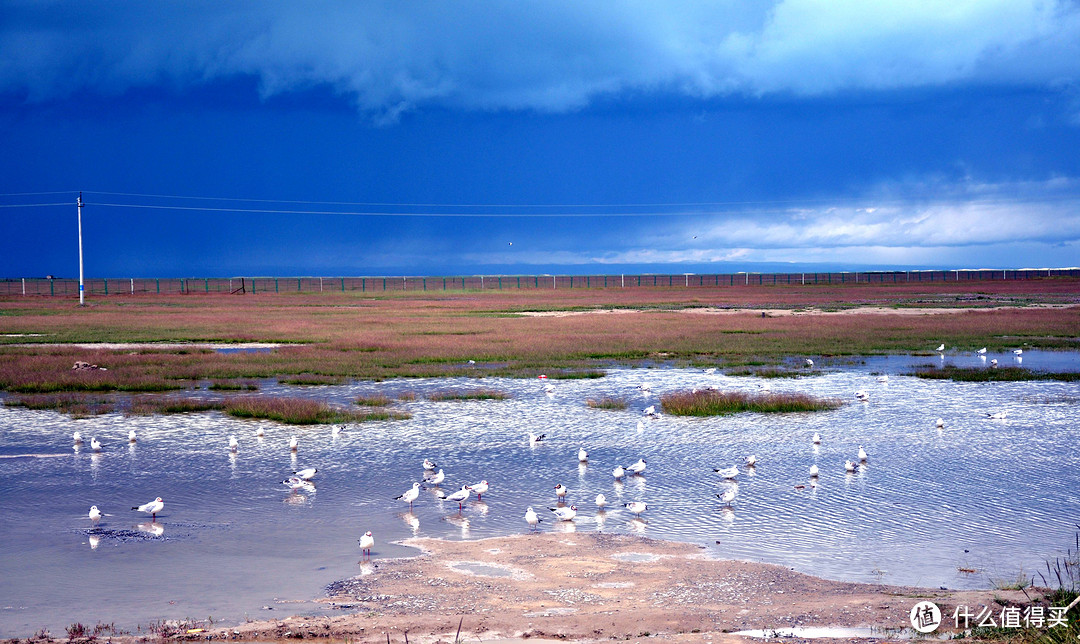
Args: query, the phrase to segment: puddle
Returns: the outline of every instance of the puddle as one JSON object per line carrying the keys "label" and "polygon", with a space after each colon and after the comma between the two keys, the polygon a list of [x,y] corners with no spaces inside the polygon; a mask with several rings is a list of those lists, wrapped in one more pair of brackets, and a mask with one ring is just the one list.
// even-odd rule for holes
{"label": "puddle", "polygon": [[574,614],[578,612],[576,608],[568,607],[554,607],[540,611],[523,614],[523,617],[531,618],[534,617],[545,617],[561,615],[567,615]]}
{"label": "puddle", "polygon": [[612,555],[612,558],[620,561],[629,562],[654,562],[659,560],[660,556],[654,554],[644,553],[636,553],[631,552],[627,553],[619,553]]}
{"label": "puddle", "polygon": [[522,579],[530,576],[523,571],[502,565],[482,562],[466,561],[464,562],[448,562],[446,566],[457,572],[476,576],[509,578]]}

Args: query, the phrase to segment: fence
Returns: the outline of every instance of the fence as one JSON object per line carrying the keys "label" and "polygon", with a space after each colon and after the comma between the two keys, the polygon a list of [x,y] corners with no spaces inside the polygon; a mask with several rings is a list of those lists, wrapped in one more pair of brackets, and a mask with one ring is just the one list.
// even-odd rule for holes
{"label": "fence", "polygon": [[[924,282],[956,282],[994,280],[1027,280],[1055,277],[1080,277],[1080,268],[1049,269],[872,271],[868,272],[685,274],[583,275],[529,275],[358,277],[247,277],[225,278],[95,278],[85,280],[86,295],[184,294],[199,293],[242,293],[247,294],[301,292],[374,292],[399,291],[604,288],[757,286],[766,285],[877,284]],[[73,278],[0,278],[0,296],[78,296],[78,280]]]}

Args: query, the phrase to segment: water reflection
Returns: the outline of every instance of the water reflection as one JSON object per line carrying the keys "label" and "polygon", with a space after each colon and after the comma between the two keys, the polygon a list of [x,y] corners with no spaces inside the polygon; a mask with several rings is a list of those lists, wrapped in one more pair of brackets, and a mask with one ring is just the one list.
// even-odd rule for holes
{"label": "water reflection", "polygon": [[[1072,491],[1080,487],[1080,447],[1074,437],[1080,382],[961,383],[923,380],[903,375],[910,365],[939,364],[933,355],[899,361],[877,357],[811,376],[773,381],[773,390],[845,399],[840,410],[810,414],[742,414],[720,418],[640,417],[646,401],[635,394],[642,372],[615,370],[597,380],[561,381],[556,398],[540,396],[534,382],[491,378],[484,385],[508,393],[508,400],[434,404],[423,394],[449,386],[439,379],[298,389],[271,382],[261,385],[269,395],[308,396],[343,405],[376,391],[416,394],[399,406],[413,415],[410,420],[365,424],[363,432],[345,431],[335,441],[330,427],[295,430],[305,449],[305,465],[319,468],[318,503],[314,484],[282,485],[282,480],[302,465],[286,447],[293,430],[271,423],[244,421],[215,413],[139,418],[140,447],[125,458],[74,450],[72,430],[122,441],[134,421],[115,414],[77,422],[55,413],[0,407],[0,455],[63,453],[72,459],[0,458],[0,480],[11,547],[25,556],[0,558],[0,579],[42,577],[41,584],[4,584],[24,592],[0,589],[0,603],[47,612],[57,603],[32,588],[64,586],[63,570],[89,575],[115,587],[131,570],[110,568],[108,556],[74,558],[71,546],[82,544],[86,507],[130,507],[132,498],[173,497],[167,555],[179,571],[172,590],[186,614],[227,612],[241,619],[255,597],[296,595],[298,578],[305,596],[316,596],[324,585],[353,574],[355,534],[358,519],[380,536],[380,557],[409,553],[393,542],[409,537],[479,538],[530,530],[521,517],[529,504],[541,513],[543,531],[598,530],[633,533],[643,528],[620,509],[625,500],[649,503],[647,535],[703,543],[717,556],[767,561],[834,578],[876,582],[869,570],[888,570],[884,582],[960,588],[986,586],[986,575],[958,575],[957,567],[994,565],[1005,572],[1040,567],[1044,556],[1071,545],[1080,503]],[[489,480],[491,492],[463,507],[437,501],[431,481],[408,513],[394,497],[419,477],[424,457],[435,455],[452,491],[463,482]],[[654,395],[713,384],[722,390],[757,391],[758,379],[688,369],[653,369],[648,374]],[[203,580],[221,573],[228,553],[251,552],[250,593],[223,591],[209,605]],[[714,496],[726,489],[711,468],[743,462],[749,453],[761,457],[754,469],[741,468],[733,511]],[[546,509],[555,506],[554,483],[571,484],[567,500],[581,508],[574,522],[560,522]],[[249,442],[242,468],[237,455],[221,458],[227,436],[251,437],[263,429],[266,442]],[[149,561],[162,552],[119,539],[109,542],[133,563]],[[646,454],[649,475],[615,481],[611,469]],[[586,398],[623,397],[635,401],[626,412],[588,409]],[[845,475],[844,460],[855,460],[860,443],[875,458],[859,472]],[[975,354],[948,355],[944,363],[978,365]],[[1025,352],[1025,367],[1048,364],[1044,355]],[[872,404],[856,404],[850,392],[866,389]],[[116,597],[120,605],[141,601],[134,590]],[[523,438],[529,430],[547,434],[537,445]],[[613,510],[596,510],[596,495],[604,494]],[[573,457],[583,446],[591,462],[581,466]],[[294,544],[286,561],[280,559],[282,544]],[[995,410],[1008,410],[1004,420],[985,417]],[[131,612],[147,621],[159,612]],[[1053,453],[1052,462],[1027,456]],[[819,465],[819,478],[808,477],[812,465]],[[875,379],[888,372],[888,387]]]}
{"label": "water reflection", "polygon": [[95,550],[98,548],[100,541],[100,536],[94,534],[88,535],[88,543],[91,550]]}
{"label": "water reflection", "polygon": [[161,537],[164,533],[164,527],[162,524],[152,521],[137,523],[136,528],[141,532],[149,534],[155,537]]}

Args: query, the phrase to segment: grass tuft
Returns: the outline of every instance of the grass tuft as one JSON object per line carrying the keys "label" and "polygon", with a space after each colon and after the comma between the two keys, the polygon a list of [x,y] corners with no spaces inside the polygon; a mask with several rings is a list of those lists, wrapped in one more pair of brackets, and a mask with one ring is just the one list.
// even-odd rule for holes
{"label": "grass tuft", "polygon": [[591,408],[614,410],[625,410],[628,406],[627,400],[623,398],[605,397],[597,399],[587,399],[586,402],[587,406]]}
{"label": "grass tuft", "polygon": [[929,367],[917,369],[912,375],[925,379],[944,379],[965,382],[995,382],[1018,381],[1060,381],[1071,382],[1080,381],[1080,373],[1074,372],[1039,372],[1020,367],[978,368],[946,366],[944,367]]}
{"label": "grass tuft", "polygon": [[428,400],[436,402],[449,401],[482,400],[505,400],[509,398],[508,394],[496,390],[486,389],[476,389],[468,391],[451,391],[447,390],[432,392],[426,395]]}
{"label": "grass tuft", "polygon": [[663,409],[666,413],[679,416],[707,416],[728,415],[748,411],[767,413],[778,413],[833,410],[841,406],[842,402],[834,398],[821,398],[799,393],[770,393],[723,392],[715,390],[698,390],[687,392],[679,392],[662,395],[660,401]]}

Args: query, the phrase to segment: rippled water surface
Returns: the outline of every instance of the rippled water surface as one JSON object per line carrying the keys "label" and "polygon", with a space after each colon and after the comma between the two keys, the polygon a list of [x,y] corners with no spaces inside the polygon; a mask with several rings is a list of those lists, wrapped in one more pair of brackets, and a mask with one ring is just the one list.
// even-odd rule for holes
{"label": "rippled water surface", "polygon": [[[354,426],[335,438],[328,426],[303,428],[234,419],[214,413],[153,417],[104,416],[76,421],[54,413],[0,407],[0,508],[4,509],[0,556],[0,636],[25,636],[45,626],[58,635],[70,622],[114,622],[130,630],[159,619],[212,618],[226,623],[325,610],[309,603],[330,582],[358,574],[358,537],[368,529],[375,534],[374,561],[413,552],[392,542],[411,536],[474,538],[525,532],[524,511],[530,504],[543,516],[540,529],[627,532],[705,544],[715,556],[777,563],[829,578],[955,588],[985,587],[1033,574],[1072,544],[1080,517],[1080,449],[1077,435],[1080,383],[967,383],[921,380],[901,375],[915,365],[939,362],[934,358],[893,357],[826,366],[818,375],[796,379],[733,378],[692,369],[619,369],[598,380],[556,381],[549,396],[537,380],[467,379],[359,383],[336,387],[297,388],[265,383],[261,394],[282,392],[347,404],[360,395],[415,393],[416,399],[394,403],[413,418]],[[848,404],[833,412],[778,415],[743,414],[721,418],[643,418],[641,411],[665,392],[708,386],[754,392],[766,381],[772,389],[843,398]],[[444,468],[446,492],[485,479],[492,486],[481,502],[471,497],[462,510],[423,489],[413,509],[393,499],[422,478],[421,461],[427,456]],[[430,402],[424,393],[448,389],[467,391],[481,386],[506,392],[509,401]],[[1027,352],[1024,367],[1076,371],[1080,366],[1077,354]],[[580,513],[573,524],[554,522],[555,484],[566,485]],[[727,487],[712,469],[739,464],[737,497],[729,509],[714,496]],[[318,467],[313,487],[290,491],[281,480],[302,467]],[[584,401],[605,396],[626,397],[626,411],[590,409]],[[162,496],[166,507],[155,522],[129,508]],[[616,482],[610,470],[646,458],[646,472]],[[867,466],[855,475],[845,475],[844,460],[855,459],[860,445],[870,454]],[[620,505],[638,499],[650,506],[639,520]],[[109,515],[93,530],[85,513],[93,504]],[[78,429],[88,442],[77,454],[71,448],[71,434]],[[600,514],[593,503],[598,492],[607,495],[609,508]],[[982,365],[972,356],[949,356],[950,363]],[[579,445],[590,451],[588,466],[576,462]],[[91,435],[105,444],[99,455],[88,449]],[[812,463],[822,471],[815,487],[807,474]],[[530,446],[527,433],[547,434],[543,442]],[[867,389],[869,402],[855,402],[852,393]],[[234,456],[227,448],[229,434],[241,445]],[[287,447],[292,434],[300,439],[296,456]],[[742,465],[750,453],[759,457],[755,469]],[[988,419],[987,413],[1005,410],[1005,420]],[[130,428],[140,437],[134,446],[126,440]],[[651,395],[637,388],[650,382]]]}

